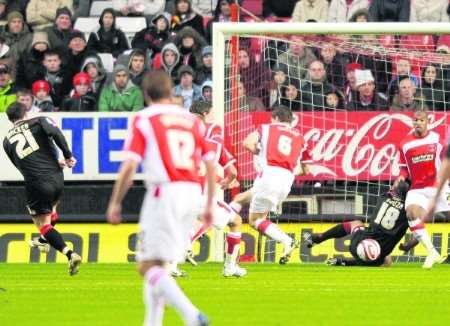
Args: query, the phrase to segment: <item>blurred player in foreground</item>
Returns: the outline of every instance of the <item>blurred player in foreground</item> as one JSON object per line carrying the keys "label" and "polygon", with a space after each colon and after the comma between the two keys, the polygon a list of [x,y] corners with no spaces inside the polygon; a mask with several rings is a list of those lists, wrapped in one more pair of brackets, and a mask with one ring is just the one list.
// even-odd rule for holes
{"label": "blurred player in foreground", "polygon": [[[228,225],[230,230],[227,234],[226,239],[225,260],[223,274],[226,277],[234,276],[241,277],[247,274],[246,270],[237,264],[240,248],[242,218],[226,203],[218,199],[215,204],[215,212],[212,224],[202,221],[195,230],[191,240],[193,242],[208,231],[210,225],[221,231]],[[234,164],[236,160],[228,151],[224,146],[223,133],[221,127],[213,122],[214,111],[210,102],[198,101],[194,101],[190,108],[190,112],[196,115],[205,123],[206,131],[205,138],[207,142],[215,152],[214,160],[216,167],[223,171],[224,177],[218,181],[222,189],[228,189],[232,183],[236,180],[237,174],[237,170]],[[190,262],[194,257],[187,257]]]}
{"label": "blurred player in foreground", "polygon": [[261,175],[256,178],[253,185],[252,196],[249,212],[249,222],[251,226],[261,233],[284,245],[283,253],[279,263],[283,264],[287,263],[293,250],[299,246],[299,242],[289,236],[267,218],[269,212],[288,196],[295,178],[296,170],[301,174],[308,170],[307,163],[310,159],[305,142],[299,131],[291,127],[293,116],[292,112],[286,106],[278,106],[272,110],[272,123],[261,125],[258,130],[248,135],[242,144],[250,152],[259,156],[263,164]]}
{"label": "blurred player in foreground", "polygon": [[209,325],[206,317],[192,304],[169,274],[165,267],[170,262],[178,262],[183,260],[189,244],[189,233],[193,226],[194,221],[199,214],[202,198],[202,190],[198,173],[201,161],[205,163],[208,192],[203,218],[210,222],[212,218],[215,185],[214,154],[204,140],[205,129],[203,123],[196,117],[171,102],[172,81],[163,71],[152,71],[146,75],[145,91],[152,102],[151,106],[137,114],[133,122],[125,147],[126,158],[122,163],[118,177],[114,186],[107,212],[107,218],[110,223],[117,224],[121,222],[121,203],[131,184],[137,167],[141,163],[144,170],[147,190],[141,211],[139,225],[139,245],[137,257],[139,271],[144,278],[144,292],[146,307],[145,325],[162,325],[165,303],[173,306],[182,317],[186,325]]}
{"label": "blurred player in foreground", "polygon": [[[400,175],[394,184],[394,189],[398,183],[407,179],[411,180],[411,185],[406,197],[405,204],[409,226],[412,234],[427,250],[428,254],[423,265],[426,269],[432,268],[433,264],[442,262],[443,259],[435,248],[427,231],[424,222],[430,202],[435,196],[437,192],[436,186],[438,171],[441,165],[441,158],[444,146],[439,135],[436,132],[428,130],[428,115],[426,111],[418,110],[413,113],[413,133],[405,137],[399,145],[400,159]],[[450,211],[450,207],[445,197],[441,193],[435,203],[436,211],[443,212]]]}
{"label": "blurred player in foreground", "polygon": [[[11,161],[24,177],[28,211],[34,223],[40,232],[41,238],[31,240],[31,245],[38,248],[42,251],[48,252],[51,246],[68,257],[69,265],[69,275],[75,275],[78,271],[81,261],[81,257],[67,246],[61,235],[52,225],[52,217],[56,217],[56,208],[62,195],[64,184],[64,178],[62,170],[64,166],[71,168],[75,165],[76,161],[71,152],[64,136],[58,127],[49,118],[41,116],[37,117],[28,117],[26,113],[27,108],[24,104],[16,102],[9,106],[6,112],[8,118],[15,126],[8,131],[3,143],[4,150]],[[55,147],[55,143],[63,154],[64,160],[59,161],[57,157],[58,154]]]}
{"label": "blurred player in foreground", "polygon": [[[350,266],[391,266],[390,254],[397,244],[404,236],[408,228],[408,220],[406,216],[404,201],[409,187],[405,181],[399,182],[395,191],[380,196],[375,210],[367,228],[360,220],[341,223],[331,228],[325,232],[316,234],[304,233],[303,238],[309,248],[332,238],[341,238],[351,234],[352,236],[349,248],[353,258],[332,258],[326,262],[331,265]],[[366,239],[372,239],[378,242],[380,248],[379,257],[373,257],[371,261],[366,257],[361,258],[357,252],[357,248],[360,242]]]}

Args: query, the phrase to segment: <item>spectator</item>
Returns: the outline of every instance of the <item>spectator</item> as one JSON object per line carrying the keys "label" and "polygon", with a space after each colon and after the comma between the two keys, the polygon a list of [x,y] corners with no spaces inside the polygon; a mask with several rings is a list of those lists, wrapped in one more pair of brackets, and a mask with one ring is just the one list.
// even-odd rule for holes
{"label": "spectator", "polygon": [[396,69],[395,73],[388,86],[388,91],[387,93],[390,101],[398,92],[400,80],[406,77],[412,79],[417,87],[419,85],[419,81],[418,77],[411,72],[411,64],[409,60],[405,58],[398,58],[396,62]]}
{"label": "spectator", "polygon": [[10,104],[16,101],[16,92],[15,85],[11,78],[11,70],[9,65],[0,62],[0,112],[5,112]]}
{"label": "spectator", "polygon": [[343,88],[345,83],[344,68],[348,62],[347,57],[337,52],[337,48],[332,39],[330,38],[323,38],[323,39],[320,45],[319,52],[320,59],[321,59],[325,66],[326,73],[328,82],[336,86],[341,89]]}
{"label": "spectator", "polygon": [[8,1],[7,2],[7,6],[6,10],[8,15],[11,12],[15,11],[20,12],[24,17],[26,14],[26,9],[29,2],[29,0],[10,0]]}
{"label": "spectator", "polygon": [[362,9],[368,10],[369,5],[369,0],[331,0],[331,1],[328,13],[328,22],[348,22],[353,15],[358,11]]}
{"label": "spectator", "polygon": [[250,55],[246,49],[240,49],[238,53],[238,60],[239,72],[241,79],[245,86],[245,90],[247,95],[251,97],[256,97],[263,101],[264,105],[268,105],[269,99],[268,87],[271,79],[271,73],[266,67],[263,62],[258,63],[253,55]]}
{"label": "spectator", "polygon": [[280,104],[286,106],[292,111],[301,111],[302,108],[301,103],[301,95],[299,90],[300,86],[299,82],[295,81],[296,80],[291,80],[282,89],[281,98]]}
{"label": "spectator", "polygon": [[238,86],[239,109],[241,111],[254,112],[262,112],[266,111],[266,108],[260,98],[252,96],[248,96],[246,91],[245,84],[241,81],[239,81],[237,86]]}
{"label": "spectator", "polygon": [[189,65],[195,70],[201,66],[202,60],[202,48],[207,45],[207,44],[203,37],[199,34],[191,27],[187,26],[177,33],[174,42],[177,46],[180,53],[180,61],[185,65]]}
{"label": "spectator", "polygon": [[142,91],[135,85],[131,81],[129,77],[129,72],[126,66],[118,64],[115,67],[113,71],[113,80],[108,86],[104,87],[101,93],[98,107],[99,111],[139,111],[144,107],[144,103]]}
{"label": "spectator", "polygon": [[36,114],[42,111],[40,108],[35,105],[34,104],[34,100],[33,93],[28,89],[21,89],[16,92],[17,102],[24,104],[26,108],[28,114]]}
{"label": "spectator", "polygon": [[124,33],[119,29],[115,27],[116,19],[116,14],[112,8],[104,9],[99,19],[99,23],[100,27],[95,31],[90,33],[87,46],[89,50],[95,51],[97,53],[111,53],[115,59],[123,52],[129,48],[127,39]]}
{"label": "spectator", "polygon": [[375,81],[371,71],[369,70],[355,70],[356,81],[356,85],[358,92],[356,98],[351,101],[348,105],[347,109],[351,111],[384,111],[388,109],[388,104],[386,99],[384,95],[376,91]]}
{"label": "spectator", "polygon": [[189,26],[198,32],[201,36],[205,36],[203,22],[203,17],[195,13],[192,8],[191,0],[175,0],[175,10],[172,17],[172,24],[171,28],[175,31],[181,31],[184,27]]}
{"label": "spectator", "polygon": [[216,9],[215,7],[213,18],[207,23],[206,30],[206,39],[209,44],[213,43],[212,42],[212,29],[213,23],[218,22],[231,22],[231,10],[230,5],[235,2],[232,0],[220,0],[217,2]]}
{"label": "spectator", "polygon": [[199,86],[193,83],[194,75],[193,68],[187,65],[184,65],[179,68],[178,73],[178,79],[181,81],[174,88],[174,95],[183,97],[184,108],[188,111],[193,101],[200,100],[202,96],[202,92]]}
{"label": "spectator", "polygon": [[278,57],[278,61],[279,65],[283,65],[287,66],[287,71],[289,76],[300,80],[305,79],[307,74],[307,67],[312,61],[317,60],[311,49],[307,47],[302,36],[296,35],[292,35],[290,38],[289,48],[287,52],[283,53]]}
{"label": "spectator", "polygon": [[322,61],[316,60],[311,62],[308,69],[308,80],[303,83],[301,90],[301,97],[302,107],[304,111],[310,111],[323,110],[326,106],[326,94],[332,92],[335,87],[328,83],[326,79],[326,74],[325,67]]}
{"label": "spectator", "polygon": [[50,86],[48,82],[44,80],[38,80],[33,83],[32,88],[32,93],[34,96],[34,106],[38,107],[41,112],[53,112],[56,110],[54,106],[53,101],[49,94],[50,90]]}
{"label": "spectator", "polygon": [[161,52],[161,67],[169,74],[174,82],[177,80],[177,72],[179,68],[181,65],[180,58],[180,54],[175,44],[173,43],[167,43],[163,48]]}
{"label": "spectator", "polygon": [[311,21],[322,22],[326,22],[328,17],[328,12],[329,4],[327,0],[301,0],[297,2],[297,3],[292,14],[292,22],[307,22]]}
{"label": "spectator", "polygon": [[152,57],[161,52],[162,48],[168,40],[170,36],[170,28],[171,16],[168,12],[164,12],[154,17],[152,21],[152,25],[151,25],[135,34],[132,40],[131,44],[132,48],[138,48],[144,51],[149,50]]}
{"label": "spectator", "polygon": [[81,71],[87,73],[91,79],[91,83],[90,87],[91,91],[95,97],[97,103],[99,102],[99,98],[104,85],[107,79],[107,74],[103,66],[101,59],[96,55],[91,55],[87,56],[81,67]]}
{"label": "spectator", "polygon": [[17,75],[16,79],[19,86],[17,87],[30,89],[34,81],[41,79],[44,73],[45,67],[41,64],[44,58],[44,54],[49,48],[49,43],[47,33],[42,31],[38,31],[33,33],[33,38],[28,50],[20,57],[17,66]]}
{"label": "spectator", "polygon": [[284,66],[275,66],[272,70],[272,79],[270,84],[269,97],[269,106],[272,107],[275,105],[280,104],[280,102],[282,94],[282,90],[287,82],[287,72]]}
{"label": "spectator", "polygon": [[449,4],[449,0],[412,0],[411,3],[410,22],[449,22],[449,16],[447,13],[447,8]]}
{"label": "spectator", "polygon": [[362,65],[358,63],[354,62],[346,65],[345,70],[346,76],[346,80],[343,90],[344,88],[344,97],[345,103],[348,103],[352,101],[356,98],[357,93],[356,80],[355,71],[358,70],[362,70]]}
{"label": "spectator", "polygon": [[91,78],[87,73],[81,72],[76,74],[73,78],[73,86],[74,88],[71,95],[63,101],[61,107],[61,111],[78,112],[82,112],[95,111],[97,106],[95,95],[91,91],[90,87],[91,83]]}
{"label": "spectator", "polygon": [[213,100],[213,84],[211,80],[206,80],[201,86],[201,92],[202,94],[201,99],[208,102],[212,102]]}
{"label": "spectator", "polygon": [[10,48],[6,43],[6,41],[3,36],[0,35],[0,59],[3,59],[11,57],[11,52]]}
{"label": "spectator", "polygon": [[13,11],[8,14],[7,19],[7,23],[4,27],[1,33],[10,49],[11,55],[17,60],[26,50],[28,45],[31,41],[32,35],[31,35],[28,27],[25,23],[23,15],[17,11]]}
{"label": "spectator", "polygon": [[444,86],[443,74],[435,65],[431,64],[427,64],[424,68],[422,74],[421,93],[425,100],[425,104],[432,110],[435,111],[447,110],[447,102],[449,100],[449,95]]}
{"label": "spectator", "polygon": [[141,16],[143,15],[148,16],[152,16],[157,14],[163,11],[166,4],[166,0],[113,0],[113,9],[118,12],[123,16]]}
{"label": "spectator", "polygon": [[26,9],[26,21],[34,31],[42,29],[49,26],[53,25],[57,16],[57,10],[61,8],[68,8],[71,12],[73,0],[30,0]]}
{"label": "spectator", "polygon": [[193,0],[191,1],[193,10],[197,13],[203,16],[212,16],[216,5],[218,1],[219,0]]}
{"label": "spectator", "polygon": [[416,97],[416,87],[415,82],[408,78],[403,78],[399,83],[399,92],[395,95],[390,107],[392,111],[414,111],[418,109],[423,110],[429,110],[425,102],[422,97]]}
{"label": "spectator", "polygon": [[69,47],[68,60],[68,66],[70,70],[72,76],[81,71],[82,65],[86,57],[89,53],[87,49],[87,45],[84,33],[77,31],[73,31],[69,38],[69,44],[68,49]]}
{"label": "spectator", "polygon": [[369,20],[369,13],[367,8],[363,9],[360,9],[354,12],[352,16],[349,18],[349,22],[362,22],[360,23],[368,22]]}
{"label": "spectator", "polygon": [[72,13],[67,7],[57,8],[55,22],[52,26],[45,28],[46,33],[47,32],[51,49],[66,49],[69,43],[69,39],[72,31]]}
{"label": "spectator", "polygon": [[202,50],[202,62],[199,68],[196,69],[196,74],[195,83],[199,85],[203,84],[205,81],[210,80],[212,81],[212,61],[213,63],[212,54],[212,46],[205,46]]}
{"label": "spectator", "polygon": [[282,1],[278,0],[263,0],[263,15],[266,19],[272,17],[289,18],[291,17],[296,4],[298,0],[286,0]]}
{"label": "spectator", "polygon": [[137,86],[141,87],[144,75],[148,70],[148,64],[146,59],[147,57],[145,53],[140,49],[135,49],[137,50],[132,50],[128,57],[128,61],[127,64],[129,69],[131,81]]}
{"label": "spectator", "polygon": [[369,8],[369,22],[408,22],[410,17],[410,0],[372,0],[371,4]]}
{"label": "spectator", "polygon": [[5,19],[7,16],[8,12],[7,8],[8,2],[8,0],[0,0],[0,20],[5,20]]}
{"label": "spectator", "polygon": [[78,17],[88,17],[90,13],[91,2],[93,2],[90,0],[73,0],[73,8],[74,10],[73,19],[75,22]]}
{"label": "spectator", "polygon": [[65,96],[68,95],[71,89],[71,73],[69,69],[62,66],[62,62],[60,53],[55,51],[47,51],[44,55],[43,66],[46,68],[40,79],[45,79],[49,83],[50,87],[50,95],[54,104],[56,109],[59,110],[60,105]]}
{"label": "spectator", "polygon": [[326,94],[326,109],[331,110],[342,110],[343,108],[343,101],[340,96],[339,92],[336,90],[334,90]]}

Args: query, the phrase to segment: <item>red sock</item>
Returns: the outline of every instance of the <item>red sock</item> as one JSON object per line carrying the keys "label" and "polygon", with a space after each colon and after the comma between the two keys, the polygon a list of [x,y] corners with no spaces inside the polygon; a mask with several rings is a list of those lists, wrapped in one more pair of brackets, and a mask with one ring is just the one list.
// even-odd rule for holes
{"label": "red sock", "polygon": [[227,245],[227,254],[233,254],[236,246],[239,246],[241,241],[241,233],[239,232],[229,232],[227,235],[226,239]]}

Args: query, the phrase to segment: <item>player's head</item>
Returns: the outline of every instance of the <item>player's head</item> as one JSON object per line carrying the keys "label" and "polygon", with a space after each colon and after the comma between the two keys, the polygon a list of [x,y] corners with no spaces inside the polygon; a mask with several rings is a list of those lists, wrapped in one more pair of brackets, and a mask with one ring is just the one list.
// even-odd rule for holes
{"label": "player's head", "polygon": [[399,198],[403,200],[405,200],[407,192],[408,192],[409,188],[409,183],[405,181],[402,181],[398,182],[397,186],[394,190],[392,194],[394,196]]}
{"label": "player's head", "polygon": [[158,102],[164,100],[171,100],[173,84],[171,79],[169,75],[165,71],[161,70],[154,70],[147,73],[144,78],[143,85],[144,91],[145,93],[153,103]]}
{"label": "player's head", "polygon": [[190,108],[190,112],[198,116],[204,121],[205,121],[212,111],[212,104],[211,102],[201,101],[193,101]]}
{"label": "player's head", "polygon": [[290,124],[293,120],[293,116],[292,111],[286,106],[282,105],[278,105],[273,108],[272,113],[272,122],[277,122],[286,123]]}
{"label": "player's head", "polygon": [[414,112],[413,117],[413,124],[414,132],[416,136],[423,136],[426,134],[428,126],[428,115],[427,111],[422,109],[419,109]]}
{"label": "player's head", "polygon": [[21,120],[25,117],[27,109],[25,105],[21,103],[18,102],[14,102],[7,108],[6,113],[8,117],[9,121],[13,123],[17,121]]}

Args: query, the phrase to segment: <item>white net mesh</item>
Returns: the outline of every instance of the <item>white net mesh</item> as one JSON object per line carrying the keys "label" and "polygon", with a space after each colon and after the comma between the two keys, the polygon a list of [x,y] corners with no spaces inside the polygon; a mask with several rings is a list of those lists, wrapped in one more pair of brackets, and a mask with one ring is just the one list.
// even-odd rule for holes
{"label": "white net mesh", "polygon": [[[411,131],[411,112],[420,107],[432,111],[432,127],[443,135],[446,128],[446,111],[449,99],[450,49],[448,36],[424,35],[375,35],[353,36],[318,35],[310,36],[286,35],[242,35],[225,44],[225,128],[227,145],[237,158],[241,192],[251,187],[256,171],[253,157],[241,146],[242,140],[260,124],[270,122],[270,109],[277,105],[286,105],[297,114],[296,127],[300,129],[308,143],[314,160],[310,176],[297,178],[288,199],[270,217],[297,240],[305,231],[322,232],[337,222],[356,219],[366,222],[374,210],[379,195],[387,191],[398,174],[397,142]],[[348,255],[343,239],[327,242],[311,250],[302,245],[294,260],[320,262],[331,256]],[[244,256],[254,254],[260,261],[276,261],[281,251],[281,247],[245,226],[243,231],[255,239],[260,246],[255,254],[246,245]],[[416,251],[406,256],[397,250],[393,252],[395,260],[416,261],[423,258],[425,251],[417,246]],[[433,238],[437,248],[442,246],[442,234],[435,234]],[[242,214],[245,220],[248,210],[244,209]]]}

